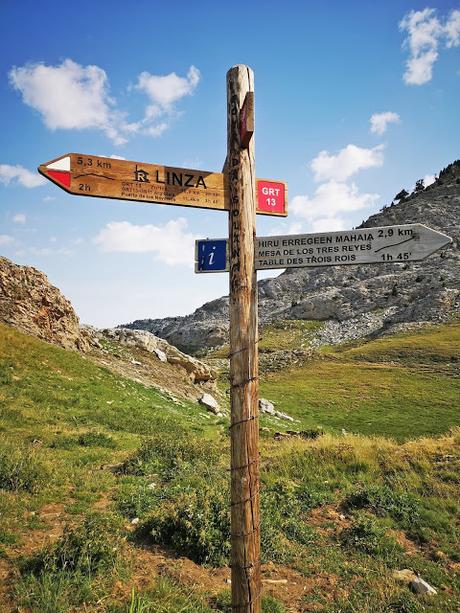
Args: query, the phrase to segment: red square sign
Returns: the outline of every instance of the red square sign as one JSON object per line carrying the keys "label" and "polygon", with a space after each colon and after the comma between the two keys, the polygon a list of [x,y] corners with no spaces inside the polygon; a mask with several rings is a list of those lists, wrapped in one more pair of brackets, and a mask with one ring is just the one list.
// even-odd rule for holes
{"label": "red square sign", "polygon": [[257,185],[257,211],[283,215],[285,214],[285,184],[281,182],[262,180],[258,180]]}

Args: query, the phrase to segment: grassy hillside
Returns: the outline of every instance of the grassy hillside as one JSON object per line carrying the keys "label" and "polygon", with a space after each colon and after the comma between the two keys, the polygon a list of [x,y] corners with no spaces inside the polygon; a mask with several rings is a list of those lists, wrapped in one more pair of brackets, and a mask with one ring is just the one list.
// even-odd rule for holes
{"label": "grassy hillside", "polygon": [[[389,436],[402,440],[415,437],[441,434],[451,426],[459,424],[460,405],[460,323],[453,323],[389,337],[356,346],[351,345],[324,349],[316,357],[300,366],[285,367],[274,373],[267,373],[262,380],[261,395],[275,402],[278,409],[291,415],[299,420],[299,428],[311,428],[322,427],[330,431],[340,432],[342,428],[353,433]],[[264,343],[271,343],[272,337],[279,338],[279,330],[268,329],[263,331]]]}
{"label": "grassy hillside", "polygon": [[[156,391],[117,376],[74,353],[69,353],[0,325],[0,611],[200,612],[229,611],[228,576],[228,450],[227,423],[203,412],[198,405],[184,401],[178,404]],[[458,343],[458,327],[451,326],[328,352],[303,367],[266,375],[262,384],[263,394],[300,420],[295,428],[322,425],[328,433],[313,440],[293,439],[274,441],[272,433],[282,425],[272,418],[263,420],[262,440],[263,574],[266,612],[301,611],[348,612],[457,612],[460,607],[459,566],[460,430],[449,428],[458,423]],[[393,578],[394,570],[412,568],[439,590],[435,597],[417,597]],[[380,433],[378,437],[333,434],[343,426],[348,432]],[[412,438],[437,433],[437,438]]]}

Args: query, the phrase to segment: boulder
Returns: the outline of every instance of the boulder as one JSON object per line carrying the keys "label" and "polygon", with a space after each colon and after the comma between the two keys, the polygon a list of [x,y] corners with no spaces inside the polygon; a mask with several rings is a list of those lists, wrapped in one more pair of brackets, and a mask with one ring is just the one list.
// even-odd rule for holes
{"label": "boulder", "polygon": [[423,595],[427,594],[432,595],[436,595],[438,591],[420,577],[416,577],[415,579],[410,582],[410,587],[414,593]]}
{"label": "boulder", "polygon": [[266,399],[260,397],[259,402],[259,410],[264,413],[275,415],[275,409],[274,404],[270,401]]}
{"label": "boulder", "polygon": [[202,405],[208,410],[212,412],[217,415],[221,414],[220,413],[220,405],[214,397],[208,393],[204,393],[199,399],[198,402]]}
{"label": "boulder", "polygon": [[423,595],[426,594],[434,595],[437,594],[437,590],[424,580],[420,577],[413,571],[409,569],[404,569],[402,570],[398,570],[393,572],[393,578],[398,581],[403,583],[409,586],[414,593]]}
{"label": "boulder", "polygon": [[295,421],[292,417],[282,412],[276,410],[272,402],[263,398],[259,398],[259,411],[276,417],[290,421]]}
{"label": "boulder", "polygon": [[154,352],[157,356],[160,361],[165,363],[168,361],[167,358],[166,354],[161,350],[159,349],[155,349]]}
{"label": "boulder", "polygon": [[413,581],[417,579],[417,576],[415,572],[409,569],[404,569],[400,570],[397,570],[393,572],[393,578],[398,581],[404,583],[408,585]]}

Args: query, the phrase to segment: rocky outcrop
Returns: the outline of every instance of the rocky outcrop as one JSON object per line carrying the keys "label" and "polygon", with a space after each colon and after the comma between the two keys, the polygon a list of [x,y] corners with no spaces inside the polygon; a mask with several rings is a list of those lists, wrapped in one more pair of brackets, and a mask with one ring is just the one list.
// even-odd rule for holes
{"label": "rocky outcrop", "polygon": [[183,317],[171,317],[155,320],[137,320],[122,327],[133,329],[142,329],[147,330],[160,337],[165,339],[173,345],[186,352],[197,353],[204,348],[222,345],[226,340],[228,333],[228,297],[224,297],[205,304],[190,315]]}
{"label": "rocky outcrop", "polygon": [[182,406],[182,399],[197,401],[204,395],[217,394],[215,382],[216,374],[207,364],[183,352],[147,331],[124,329],[109,329],[101,330],[88,326],[80,326],[78,318],[70,303],[57,288],[50,284],[45,274],[33,268],[16,264],[5,258],[0,258],[0,322],[13,326],[27,334],[72,350],[84,351],[88,359],[126,378],[131,379],[148,387],[154,386],[163,393],[173,402]]}
{"label": "rocky outcrop", "polygon": [[[425,322],[442,322],[458,316],[460,311],[460,249],[460,162],[455,162],[442,171],[439,178],[434,184],[401,202],[386,207],[363,223],[361,228],[409,223],[423,223],[452,237],[452,244],[421,262],[383,264],[360,266],[342,266],[290,269],[275,278],[259,281],[259,316],[262,324],[281,319],[293,319],[320,320],[325,322],[317,337],[318,344],[329,343],[380,335],[404,325]],[[149,319],[136,321],[126,327],[149,330],[185,351],[194,352],[224,344],[228,336],[228,297],[223,297],[204,305],[188,316],[153,320]]]}
{"label": "rocky outcrop", "polygon": [[192,383],[200,383],[210,381],[215,379],[216,375],[211,368],[199,360],[182,352],[163,339],[158,338],[148,331],[119,328],[113,329],[105,329],[101,330],[87,326],[85,329],[87,333],[91,338],[93,344],[103,347],[104,341],[113,341],[122,346],[139,349],[155,355],[159,361],[173,365],[185,370]]}
{"label": "rocky outcrop", "polygon": [[68,349],[84,351],[89,350],[89,342],[85,334],[81,332],[78,318],[71,304],[62,294],[59,289],[50,284],[45,274],[32,267],[18,265],[4,257],[0,257],[0,322],[7,324],[33,336]]}

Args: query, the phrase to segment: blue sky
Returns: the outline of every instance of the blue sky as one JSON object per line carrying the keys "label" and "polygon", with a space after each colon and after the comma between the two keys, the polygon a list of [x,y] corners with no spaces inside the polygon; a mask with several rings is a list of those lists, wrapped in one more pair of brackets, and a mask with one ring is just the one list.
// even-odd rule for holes
{"label": "blue sky", "polygon": [[125,2],[100,0],[85,7],[72,3],[3,0],[0,7],[0,85],[1,113],[0,202],[0,253],[17,262],[38,267],[70,298],[83,322],[106,327],[138,318],[185,314],[214,297],[227,293],[228,275],[194,275],[192,245],[195,238],[226,236],[227,213],[71,196],[36,175],[37,165],[70,151],[120,157],[132,160],[221,171],[226,149],[225,72],[235,63],[249,64],[255,72],[257,176],[285,180],[289,186],[290,212],[288,219],[258,218],[258,235],[349,229],[389,202],[402,187],[410,190],[419,177],[429,182],[438,170],[459,157],[460,134],[459,109],[460,79],[460,2],[367,2],[233,1],[230,15],[227,3],[205,1],[164,3],[140,0],[130,6]]}

